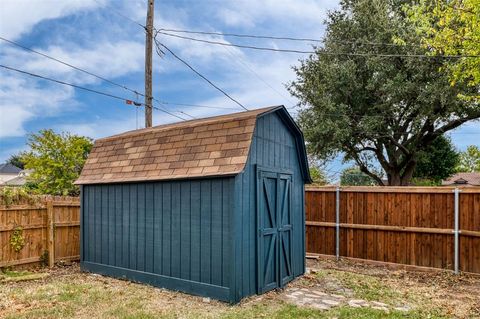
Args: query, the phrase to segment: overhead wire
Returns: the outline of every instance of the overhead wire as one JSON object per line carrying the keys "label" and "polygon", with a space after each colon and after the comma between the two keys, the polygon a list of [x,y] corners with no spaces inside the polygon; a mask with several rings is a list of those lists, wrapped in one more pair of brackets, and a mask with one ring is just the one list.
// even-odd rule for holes
{"label": "overhead wire", "polygon": [[[230,33],[223,32],[203,31],[172,29],[163,28],[158,30],[160,31],[178,33],[209,35],[228,37],[247,38],[259,39],[282,40],[291,41],[308,42],[312,42],[323,43],[325,40],[325,38],[320,39],[308,38],[302,38],[283,36],[257,35],[246,34]],[[360,41],[334,41],[330,40],[330,41],[338,43],[357,44],[361,44],[381,46],[393,46],[397,47],[408,46],[418,46],[421,44],[406,44],[386,43],[382,42]]]}
{"label": "overhead wire", "polygon": [[242,56],[238,55],[235,55],[235,54],[231,52],[230,48],[226,47],[223,47],[228,54],[234,58],[233,61],[238,64],[242,66],[255,76],[262,82],[279,96],[288,101],[291,106],[287,108],[292,108],[295,103],[276,89],[260,76],[253,68],[249,66],[247,61],[244,60]]}
{"label": "overhead wire", "polygon": [[[45,58],[49,59],[78,71],[86,74],[108,83],[112,85],[116,86],[133,93],[137,96],[139,95],[144,97],[146,95],[134,89],[132,89],[122,84],[115,82],[104,77],[96,74],[92,72],[76,66],[72,64],[68,63],[50,55],[43,53],[23,45],[19,43],[5,38],[0,35],[0,40],[4,41],[10,44],[18,47],[24,50],[41,56]],[[152,99],[156,102],[160,104],[165,104],[153,96],[152,95]],[[193,116],[183,111],[176,111],[186,115],[190,117],[195,118]]]}
{"label": "overhead wire", "polygon": [[182,103],[166,101],[162,100],[161,103],[164,104],[169,105],[184,106],[198,108],[220,109],[227,110],[236,110],[239,108],[235,107],[223,107],[217,106],[203,105],[186,103]]}
{"label": "overhead wire", "polygon": [[396,54],[374,53],[346,52],[331,52],[315,50],[317,51],[310,51],[290,49],[283,49],[267,47],[263,47],[222,42],[189,37],[160,31],[156,33],[172,37],[210,44],[242,48],[247,49],[288,53],[307,54],[317,54],[333,56],[357,56],[394,57],[416,58],[435,59],[440,59],[438,58],[447,59],[474,58],[480,58],[480,55],[436,55],[414,54]]}
{"label": "overhead wire", "polygon": [[106,82],[110,84],[132,92],[132,93],[144,96],[144,95],[136,90],[128,88],[124,85],[115,82],[93,73],[89,71],[76,66],[49,55],[46,54],[25,46],[19,43],[5,38],[0,35],[0,39],[10,44],[18,47],[26,51],[42,56],[46,58],[54,61],[66,66],[89,75]]}
{"label": "overhead wire", "polygon": [[[146,33],[147,31],[147,27],[137,21],[130,18],[114,8],[111,8],[111,11],[121,17],[124,18],[129,21],[136,25],[141,27]],[[166,104],[182,106],[201,107],[214,108],[216,107],[205,106],[190,104],[184,104],[180,103],[170,102],[161,101],[152,96],[152,99],[158,103],[162,104]],[[188,116],[192,118],[197,118],[183,111],[177,111]],[[161,51],[158,46],[157,44],[156,47],[156,51],[159,56],[161,56]],[[98,0],[94,0],[96,3],[102,5]],[[221,109],[228,109],[226,108],[222,108],[218,107]],[[146,96],[144,95],[142,94],[142,96]],[[155,41],[155,36],[154,39]]]}
{"label": "overhead wire", "polygon": [[[57,83],[60,84],[72,87],[93,93],[101,95],[119,100],[126,101],[130,100],[124,97],[89,88],[59,80],[22,70],[12,67],[0,64],[0,68],[1,67],[8,70],[17,72],[26,75]],[[160,111],[182,120],[188,120],[157,106],[153,106],[153,108]],[[480,135],[480,133],[470,132],[445,132],[450,134],[469,135],[467,134],[476,135]],[[383,137],[391,137],[391,135],[375,135],[376,138]],[[145,106],[145,103],[137,103],[137,106]],[[182,113],[193,118],[196,118],[186,113]],[[404,132],[390,132],[393,133],[406,133]],[[202,107],[211,107],[209,106],[202,105]]]}
{"label": "overhead wire", "polygon": [[[160,49],[156,39],[156,35],[160,33],[165,35],[181,37],[181,36],[170,34],[161,31],[164,31],[181,33],[200,34],[206,35],[229,36],[243,38],[257,38],[279,40],[304,41],[315,42],[323,42],[324,39],[303,38],[285,37],[258,35],[252,35],[231,33],[198,31],[173,29],[159,28],[160,29],[155,29],[156,33],[155,37],[156,47],[157,54],[161,56],[162,51]],[[402,46],[398,44],[373,42],[367,41],[342,41],[342,42],[358,44],[394,46]],[[162,103],[182,106],[201,107],[211,108],[228,109],[220,107],[200,105],[181,103],[177,103],[161,101],[157,101]],[[146,30],[146,26],[128,17],[116,10],[111,10],[116,14],[130,21]],[[183,63],[198,75],[211,84],[214,85],[185,61],[180,59],[181,62]],[[271,48],[254,48],[257,49],[274,50],[279,51]],[[204,40],[189,38],[191,40],[204,42]],[[414,56],[425,57],[431,57],[433,56],[418,55]],[[360,55],[364,56],[368,54],[346,54],[351,55]],[[403,56],[401,55],[380,55],[383,56]],[[220,43],[211,43],[215,44],[228,45],[225,43]],[[295,106],[291,106],[287,109],[293,109]],[[178,59],[180,58],[174,54],[171,54]],[[230,46],[237,46],[232,44],[227,44]],[[408,55],[409,58],[415,55],[412,55]],[[235,104],[239,101],[234,100]],[[173,53],[170,49],[169,53]],[[308,53],[312,53],[312,51],[308,51]],[[478,56],[470,56],[474,58]],[[98,3],[98,0],[93,0]],[[458,56],[450,56],[453,57],[460,57]],[[220,91],[225,94],[223,90]],[[182,37],[186,39],[188,37]]]}
{"label": "overhead wire", "polygon": [[[112,94],[74,84],[56,79],[50,77],[44,76],[23,70],[1,64],[0,63],[0,67],[12,71],[33,77],[39,78],[48,81],[82,90],[89,92],[124,101],[130,101],[129,99]],[[183,120],[187,120],[179,116],[164,109],[159,107],[153,106],[153,108],[180,119]],[[141,106],[145,106],[145,103],[138,102]]]}
{"label": "overhead wire", "polygon": [[166,50],[175,58],[181,62],[185,65],[196,74],[203,79],[212,86],[219,91],[229,99],[235,103],[243,109],[248,111],[248,108],[246,107],[241,103],[215,84],[205,76],[198,71],[186,61],[180,57],[164,44],[160,42],[155,38],[154,38],[156,45],[162,47]]}
{"label": "overhead wire", "polygon": [[323,42],[323,40],[321,39],[306,38],[284,37],[277,36],[257,35],[240,34],[232,33],[216,32],[206,31],[202,31],[184,30],[174,29],[162,28],[157,30],[161,31],[178,33],[197,34],[206,35],[225,36],[229,37],[250,38],[262,39],[283,40],[293,41],[310,42]]}
{"label": "overhead wire", "polygon": [[164,35],[177,38],[199,42],[210,44],[228,46],[233,47],[237,47],[246,49],[250,49],[268,51],[303,54],[311,54],[316,52],[314,51],[295,50],[291,49],[278,49],[267,47],[260,47],[247,45],[243,45],[223,42],[208,40],[178,35],[160,31],[157,33]]}
{"label": "overhead wire", "polygon": [[[193,38],[170,34],[161,31],[197,34],[227,36],[249,38],[256,38],[281,40],[321,42],[324,40],[318,39],[270,36],[260,35],[252,35],[229,33],[168,29],[158,29],[156,33],[191,40],[221,45],[280,52],[307,53],[314,53],[314,51],[306,51],[279,49],[239,45]],[[68,66],[72,68],[90,75],[114,85],[130,91],[145,97],[145,95],[137,91],[80,68],[17,43],[13,41],[0,37],[0,39],[27,50]],[[212,85],[218,90],[224,94],[238,105],[247,110],[244,106],[197,71],[184,60],[174,53],[163,44],[159,44],[166,49],[176,58],[187,66],[194,72]],[[414,55],[386,54],[347,53],[328,53],[338,55],[359,55],[363,56],[368,55],[380,56],[427,57],[440,57],[438,56]],[[198,107],[225,109],[231,109],[229,108],[201,105],[161,101],[153,97],[151,98],[162,105],[168,104],[172,105]],[[112,8],[112,12],[120,16],[145,29],[145,26],[123,14],[117,10]],[[363,43],[375,45],[392,45],[388,43],[365,42],[353,41],[351,43]],[[446,58],[475,57],[480,57],[480,56],[440,56]],[[366,115],[362,117],[385,117],[380,115]],[[183,111],[177,111],[190,117],[195,118],[195,117]],[[97,90],[83,88],[92,92]],[[173,114],[169,113],[170,115],[186,120]],[[167,112],[160,108],[156,108],[164,112]],[[339,116],[347,116],[345,115],[336,115]],[[75,87],[81,88],[79,85]],[[100,4],[97,0],[93,0],[95,1]],[[60,84],[67,84],[66,82]]]}
{"label": "overhead wire", "polygon": [[[244,110],[249,110],[236,100],[231,97],[224,91],[214,84],[204,76],[197,71],[190,65],[186,61],[175,55],[172,51],[165,47],[172,55],[187,66],[194,72],[205,80],[213,86],[218,90],[219,90],[225,95],[243,108]],[[227,109],[229,108],[216,107],[200,105],[192,104],[180,103],[160,101],[152,97],[155,100],[160,103],[170,105],[186,106],[204,108],[210,108]],[[141,27],[146,33],[147,29],[146,26],[126,16],[117,10],[112,9],[112,13],[113,12],[121,17],[125,18],[131,22]],[[162,52],[160,49],[155,37],[154,35],[154,39],[156,44],[156,52],[160,57]],[[190,117],[195,118],[195,117],[182,111],[180,112]],[[98,0],[93,0],[99,4]]]}
{"label": "overhead wire", "polygon": [[[2,67],[14,71],[46,80],[52,81],[60,84],[67,85],[72,87],[114,98],[125,101],[129,101],[129,99],[89,88],[84,87],[74,84],[63,81],[50,78],[29,72],[17,69],[4,65],[0,65]],[[233,108],[203,105],[183,103],[179,103],[164,101],[157,101],[163,105],[173,105],[195,107],[201,108],[222,109],[235,109]],[[376,115],[357,115],[361,118],[368,118],[391,119],[396,119],[396,116]],[[162,108],[154,107],[154,108],[165,113],[183,120],[187,119],[178,116]],[[343,117],[356,116],[352,115],[333,113],[326,113],[326,115],[336,117]],[[454,134],[469,134],[476,135],[480,133],[470,132],[448,132]],[[192,118],[196,118],[195,117],[183,111],[176,111]],[[380,135],[377,137],[388,137],[388,135]],[[142,106],[146,105],[143,103],[138,103]],[[394,133],[403,133],[401,132],[391,132]],[[135,92],[141,95],[143,94]]]}

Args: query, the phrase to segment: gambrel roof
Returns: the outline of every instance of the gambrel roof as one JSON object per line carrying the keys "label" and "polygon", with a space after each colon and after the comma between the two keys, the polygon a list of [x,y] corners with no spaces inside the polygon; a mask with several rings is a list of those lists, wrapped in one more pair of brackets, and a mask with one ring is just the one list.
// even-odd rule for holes
{"label": "gambrel roof", "polygon": [[[96,140],[79,178],[75,184],[92,184],[175,179],[182,178],[190,178],[238,174],[243,170],[248,159],[248,154],[254,131],[257,117],[274,111],[281,111],[283,115],[288,117],[300,136],[302,152],[305,153],[302,136],[300,131],[283,106],[275,106],[237,113],[187,121],[136,130],[113,136]],[[307,172],[309,181],[308,166],[305,161]]]}

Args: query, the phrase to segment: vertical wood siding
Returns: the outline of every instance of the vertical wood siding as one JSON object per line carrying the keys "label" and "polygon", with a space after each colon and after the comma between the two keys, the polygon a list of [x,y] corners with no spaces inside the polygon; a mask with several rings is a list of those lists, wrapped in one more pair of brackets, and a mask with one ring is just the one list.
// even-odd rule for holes
{"label": "vertical wood siding", "polygon": [[236,278],[235,287],[236,299],[257,293],[257,265],[256,261],[257,255],[256,241],[258,232],[256,222],[256,165],[282,170],[288,170],[293,172],[292,199],[293,249],[292,264],[294,276],[298,276],[304,273],[304,256],[305,252],[304,239],[304,182],[301,172],[294,136],[275,112],[258,118],[250,151],[249,157],[244,172],[236,176],[235,207],[235,237],[235,270]]}
{"label": "vertical wood siding", "polygon": [[[151,277],[145,281],[163,286],[168,278],[182,279],[172,288],[198,294],[189,287],[191,281],[214,287],[230,287],[230,239],[233,204],[231,200],[234,189],[234,177],[194,180],[104,185],[85,185],[82,192],[83,202],[83,235],[82,239],[83,255],[82,265],[88,270],[97,271],[107,270],[107,275],[132,277],[130,270],[161,276]],[[226,298],[216,295],[211,295],[221,299]]]}

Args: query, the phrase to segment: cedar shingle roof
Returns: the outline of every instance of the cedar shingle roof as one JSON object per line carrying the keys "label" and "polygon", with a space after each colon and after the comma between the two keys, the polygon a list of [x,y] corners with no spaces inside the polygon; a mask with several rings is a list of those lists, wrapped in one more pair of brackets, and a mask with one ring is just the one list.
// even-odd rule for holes
{"label": "cedar shingle roof", "polygon": [[255,110],[158,126],[132,131],[101,139],[96,140],[79,178],[74,184],[91,184],[134,181],[157,180],[237,174],[243,170],[246,163],[256,121],[258,115],[271,111],[280,107],[269,107]]}

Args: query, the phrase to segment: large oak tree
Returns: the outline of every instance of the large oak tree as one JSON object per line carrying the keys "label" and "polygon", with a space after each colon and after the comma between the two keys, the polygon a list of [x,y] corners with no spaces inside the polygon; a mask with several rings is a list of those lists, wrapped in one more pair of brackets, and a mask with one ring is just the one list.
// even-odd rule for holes
{"label": "large oak tree", "polygon": [[382,0],[343,0],[340,9],[329,13],[325,41],[309,58],[301,61],[299,66],[294,68],[298,78],[289,85],[290,91],[299,99],[302,106],[299,115],[300,124],[303,128],[310,153],[320,158],[327,159],[342,153],[346,159],[355,161],[360,170],[371,177],[380,185],[384,184],[376,169],[376,165],[380,165],[387,175],[389,185],[406,185],[410,182],[420,153],[424,150],[439,136],[469,121],[480,118],[480,108],[477,102],[457,98],[461,94],[470,94],[476,88],[459,83],[452,86],[446,74],[441,70],[446,60],[439,56],[423,58],[426,52],[413,23],[406,18],[404,9],[405,1]]}

